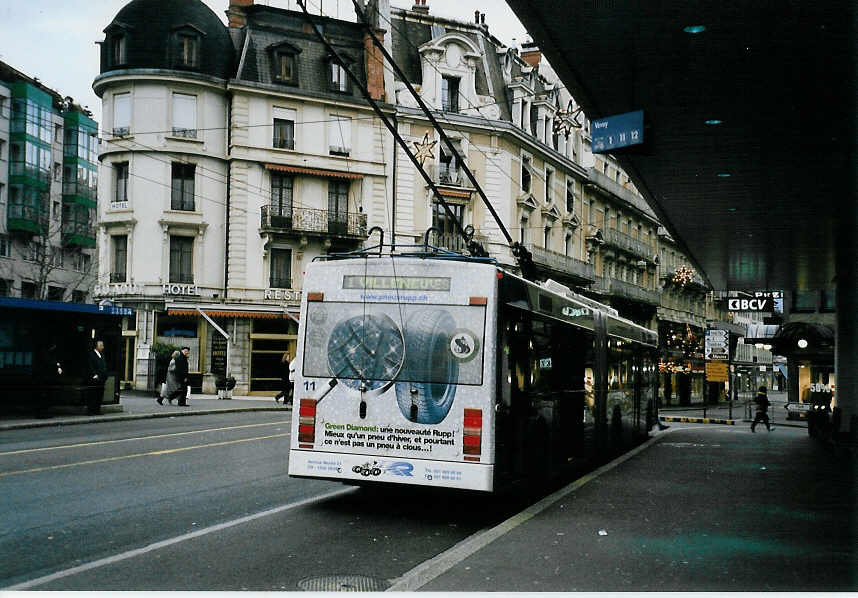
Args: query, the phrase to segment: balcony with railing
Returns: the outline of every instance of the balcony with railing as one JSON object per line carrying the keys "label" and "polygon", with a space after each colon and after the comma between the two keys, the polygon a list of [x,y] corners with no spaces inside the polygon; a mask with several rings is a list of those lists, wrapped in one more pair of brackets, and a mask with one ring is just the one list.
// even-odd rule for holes
{"label": "balcony with railing", "polygon": [[367,219],[366,214],[349,212],[330,212],[326,210],[306,208],[282,208],[278,206],[267,205],[262,207],[260,228],[264,231],[284,233],[305,234],[329,237],[339,237],[357,239],[364,239],[367,235]]}
{"label": "balcony with railing", "polygon": [[641,258],[651,261],[657,250],[642,241],[622,232],[611,229],[602,230],[605,247],[613,247]]}
{"label": "balcony with railing", "polygon": [[84,182],[72,181],[67,181],[63,183],[63,195],[65,201],[70,201],[79,198],[95,202],[97,201],[97,187]]}
{"label": "balcony with railing", "polygon": [[10,232],[22,232],[35,234],[39,234],[47,231],[49,226],[49,216],[47,207],[43,207],[39,205],[16,203],[10,203],[7,207],[7,230]]}
{"label": "balcony with railing", "polygon": [[96,238],[95,227],[89,219],[77,217],[76,219],[72,213],[69,217],[64,217],[62,224],[62,236],[63,244],[68,247],[95,247],[96,243]]}
{"label": "balcony with railing", "polygon": [[580,284],[592,284],[596,279],[596,277],[593,265],[578,259],[540,247],[531,244],[527,244],[527,248],[531,253],[534,264],[539,268],[544,269],[555,275],[559,275],[563,277],[575,279]]}
{"label": "balcony with railing", "polygon": [[433,181],[436,185],[460,187],[472,190],[473,186],[463,168],[443,163],[440,164],[431,166],[428,170]]}
{"label": "balcony with railing", "polygon": [[459,253],[464,253],[468,250],[464,240],[460,234],[456,233],[435,233],[434,231],[429,240],[430,244],[436,247]]}
{"label": "balcony with railing", "polygon": [[9,175],[11,184],[20,184],[36,186],[41,189],[45,189],[49,188],[51,180],[51,175],[49,169],[44,169],[34,164],[26,162],[22,160],[15,160],[9,162]]}
{"label": "balcony with railing", "polygon": [[601,293],[655,306],[659,305],[661,301],[661,296],[660,292],[653,290],[644,288],[636,284],[609,276],[597,277],[596,283],[590,288]]}

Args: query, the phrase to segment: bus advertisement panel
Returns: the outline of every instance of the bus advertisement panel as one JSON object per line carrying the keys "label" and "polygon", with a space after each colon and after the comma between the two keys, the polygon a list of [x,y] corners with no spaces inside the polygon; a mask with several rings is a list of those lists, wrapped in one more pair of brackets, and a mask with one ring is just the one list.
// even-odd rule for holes
{"label": "bus advertisement panel", "polygon": [[483,490],[493,489],[495,354],[497,271],[494,265],[440,260],[381,258],[314,262],[305,273],[294,395],[294,411],[289,470],[290,475],[358,481],[374,481]]}

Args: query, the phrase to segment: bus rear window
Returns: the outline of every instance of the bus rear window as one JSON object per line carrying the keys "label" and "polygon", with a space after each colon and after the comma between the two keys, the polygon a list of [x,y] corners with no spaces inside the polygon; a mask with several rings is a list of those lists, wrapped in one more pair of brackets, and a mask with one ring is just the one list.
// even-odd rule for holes
{"label": "bus rear window", "polygon": [[482,305],[423,305],[334,302],[308,303],[303,362],[303,376],[336,378],[351,386],[364,383],[395,381],[424,383],[482,385],[486,307]]}

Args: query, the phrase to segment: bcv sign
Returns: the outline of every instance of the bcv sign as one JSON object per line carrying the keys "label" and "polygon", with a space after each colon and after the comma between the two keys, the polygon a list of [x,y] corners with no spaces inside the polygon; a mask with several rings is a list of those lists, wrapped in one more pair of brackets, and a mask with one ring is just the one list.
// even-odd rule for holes
{"label": "bcv sign", "polygon": [[729,311],[742,311],[765,312],[770,312],[774,310],[774,300],[771,298],[755,298],[751,299],[743,298],[729,298],[727,301],[727,306]]}

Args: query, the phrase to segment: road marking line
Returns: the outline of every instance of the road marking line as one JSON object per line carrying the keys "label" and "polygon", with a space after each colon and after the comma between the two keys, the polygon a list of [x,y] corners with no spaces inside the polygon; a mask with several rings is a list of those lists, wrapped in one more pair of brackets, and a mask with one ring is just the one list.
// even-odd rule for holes
{"label": "road marking line", "polygon": [[285,433],[226,441],[163,450],[97,459],[65,464],[41,467],[24,470],[18,470],[7,472],[0,472],[0,478],[22,474],[62,469],[72,467],[102,463],[134,458],[149,456],[162,455],[209,447],[223,446],[238,443],[289,436],[291,432]]}
{"label": "road marking line", "polygon": [[486,529],[463,540],[448,550],[408,571],[394,582],[386,591],[391,592],[402,592],[415,591],[445,573],[463,560],[537,515],[569,494],[579,489],[584,485],[646,449],[669,433],[684,429],[676,428],[658,432],[653,438],[638,447],[548,496],[492,528]]}
{"label": "road marking line", "polygon": [[25,449],[14,451],[0,452],[0,457],[4,456],[63,449],[70,448],[76,448],[106,444],[163,438],[203,433],[265,426],[282,425],[290,424],[289,420],[288,421],[273,422],[224,427],[165,434],[129,438],[63,445],[30,449]]}
{"label": "road marking line", "polygon": [[4,590],[24,590],[59,579],[138,556],[163,548],[219,531],[271,515],[290,510],[316,502],[320,502],[325,500],[356,491],[356,487],[344,488],[306,499],[276,507],[230,521],[211,526],[172,538],[153,543],[141,548],[135,549],[70,568],[4,588]]}

